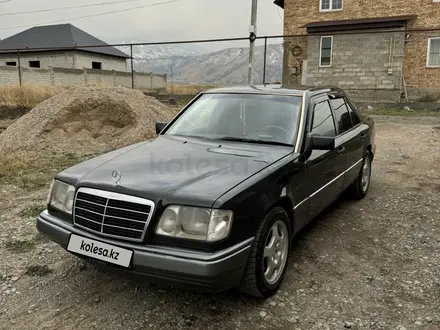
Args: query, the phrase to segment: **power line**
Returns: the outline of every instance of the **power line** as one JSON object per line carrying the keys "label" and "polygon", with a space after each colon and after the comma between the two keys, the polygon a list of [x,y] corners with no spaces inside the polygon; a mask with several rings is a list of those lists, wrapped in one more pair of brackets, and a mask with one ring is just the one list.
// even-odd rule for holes
{"label": "power line", "polygon": [[[108,2],[104,2],[93,4],[89,4],[73,6],[62,7],[54,8],[41,9],[37,10],[18,12],[4,13],[0,14],[0,16],[13,16],[27,14],[39,13],[46,12],[58,11],[71,9],[84,8],[99,6],[116,4],[133,2],[146,1],[144,0],[122,0],[118,1]],[[11,1],[13,0],[6,0],[8,1],[4,1],[5,2]],[[0,2],[1,4],[3,1],[1,1]]]}
{"label": "power line", "polygon": [[75,20],[94,17],[107,15],[110,14],[123,12],[150,7],[158,6],[176,2],[183,0],[167,0],[169,1],[155,3],[147,5],[140,6],[124,9],[106,12],[95,14],[76,17],[60,20],[42,23],[32,24],[34,25],[24,25],[5,28],[0,28],[0,31],[15,29],[21,28],[32,27],[39,25],[44,25],[58,23]]}
{"label": "power line", "polygon": [[134,57],[135,59],[147,61],[161,61],[173,59],[187,59],[191,58],[195,56],[201,56],[205,54],[198,54],[200,55],[194,54],[196,55],[187,55],[189,56],[177,55],[173,56],[173,55],[165,57],[150,58],[146,58],[135,56]]}
{"label": "power line", "polygon": [[13,0],[2,0],[4,1],[0,1],[0,3],[12,2],[11,1]]}
{"label": "power line", "polygon": [[[148,42],[119,43],[109,44],[99,44],[77,45],[75,48],[85,49],[90,48],[121,47],[151,46],[160,45],[194,44],[205,43],[223,42],[242,41],[248,41],[250,37],[227,37],[229,38],[205,39],[177,40],[164,41]],[[331,34],[335,35],[343,35],[358,34],[362,35],[373,34],[406,33],[406,34],[428,32],[440,32],[440,27],[434,28],[415,28],[403,30],[391,29],[375,31],[377,30],[349,31],[336,31]],[[73,48],[67,46],[65,47],[37,47],[15,48],[2,48],[1,53],[10,52],[16,52],[21,50],[25,51],[70,50]],[[277,35],[257,36],[256,39],[260,40],[269,39],[267,40],[286,38],[284,39],[295,38],[302,38],[310,36],[315,36],[320,34],[316,33],[302,34],[291,34]]]}

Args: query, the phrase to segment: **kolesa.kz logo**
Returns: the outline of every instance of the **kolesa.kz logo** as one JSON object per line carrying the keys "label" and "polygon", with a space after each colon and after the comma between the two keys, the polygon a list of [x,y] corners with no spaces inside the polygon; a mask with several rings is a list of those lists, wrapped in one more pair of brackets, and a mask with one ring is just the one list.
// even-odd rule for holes
{"label": "kolesa.kz logo", "polygon": [[82,241],[80,246],[80,250],[92,253],[101,256],[108,257],[114,260],[118,260],[119,255],[120,254],[112,249],[110,251],[101,247],[95,246],[94,243],[88,244],[86,242]]}

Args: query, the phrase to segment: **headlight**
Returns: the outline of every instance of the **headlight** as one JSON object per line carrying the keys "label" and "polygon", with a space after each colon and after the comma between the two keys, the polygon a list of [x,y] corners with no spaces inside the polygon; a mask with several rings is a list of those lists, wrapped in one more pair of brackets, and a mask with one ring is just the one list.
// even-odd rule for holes
{"label": "headlight", "polygon": [[69,214],[72,214],[73,203],[75,191],[75,187],[57,180],[53,180],[50,191],[48,200],[49,200],[48,204],[53,207]]}
{"label": "headlight", "polygon": [[203,241],[213,242],[221,240],[227,237],[229,233],[232,224],[233,212],[224,210],[210,209],[182,206],[170,206],[165,209],[162,215],[156,230],[156,233],[160,235],[198,240]]}

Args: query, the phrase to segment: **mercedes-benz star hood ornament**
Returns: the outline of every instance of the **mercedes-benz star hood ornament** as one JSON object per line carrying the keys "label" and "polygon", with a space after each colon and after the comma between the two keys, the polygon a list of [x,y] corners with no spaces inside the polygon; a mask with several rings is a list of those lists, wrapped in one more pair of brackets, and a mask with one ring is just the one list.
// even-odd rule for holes
{"label": "mercedes-benz star hood ornament", "polygon": [[112,175],[113,180],[117,186],[118,184],[119,186],[119,182],[121,181],[122,176],[120,171],[118,170],[113,170]]}

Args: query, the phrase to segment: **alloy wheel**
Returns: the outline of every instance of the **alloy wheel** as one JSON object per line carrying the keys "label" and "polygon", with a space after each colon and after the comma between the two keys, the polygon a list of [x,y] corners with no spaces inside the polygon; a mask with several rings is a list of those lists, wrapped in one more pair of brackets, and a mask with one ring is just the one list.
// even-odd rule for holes
{"label": "alloy wheel", "polygon": [[367,157],[362,168],[361,181],[361,188],[364,193],[367,191],[370,183],[371,171],[371,167],[369,159],[369,157]]}
{"label": "alloy wheel", "polygon": [[267,236],[264,250],[263,265],[264,277],[268,284],[272,285],[276,283],[282,275],[287,259],[289,243],[288,242],[289,237],[287,225],[282,221],[278,219],[273,225]]}

